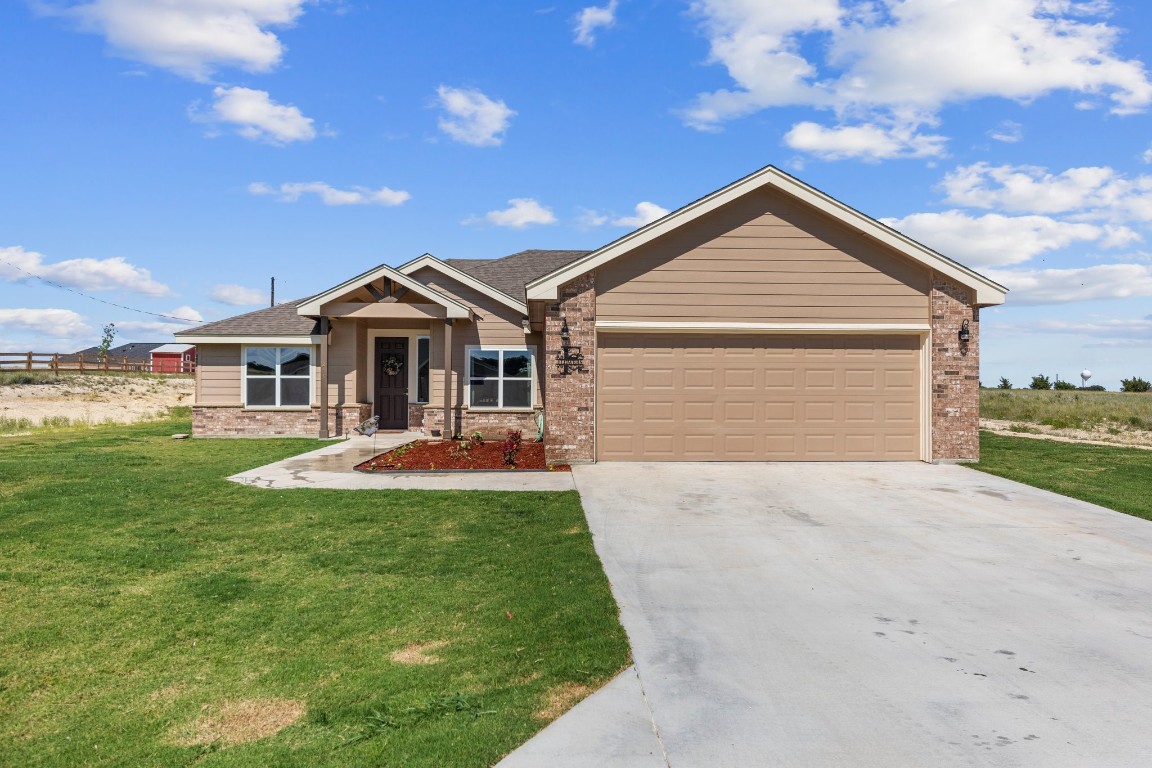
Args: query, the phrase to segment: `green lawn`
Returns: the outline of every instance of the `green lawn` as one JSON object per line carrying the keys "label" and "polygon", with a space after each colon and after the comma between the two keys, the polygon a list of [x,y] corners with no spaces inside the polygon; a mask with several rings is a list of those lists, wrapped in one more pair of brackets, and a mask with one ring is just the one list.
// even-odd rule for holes
{"label": "green lawn", "polygon": [[981,462],[969,466],[975,469],[1086,501],[1139,517],[1152,520],[1152,451],[1130,448],[1076,444],[1028,438],[1008,437],[981,432]]}
{"label": "green lawn", "polygon": [[170,440],[169,434],[189,431],[185,420],[0,439],[0,765],[247,766],[485,766],[523,742],[568,704],[606,681],[629,662],[626,640],[575,493],[268,491],[230,484],[224,476],[316,447],[310,440]]}

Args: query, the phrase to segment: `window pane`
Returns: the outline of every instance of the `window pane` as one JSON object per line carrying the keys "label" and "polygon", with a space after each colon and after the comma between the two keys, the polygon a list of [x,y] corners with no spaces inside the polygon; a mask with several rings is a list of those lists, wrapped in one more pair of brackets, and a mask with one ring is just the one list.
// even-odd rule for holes
{"label": "window pane", "polygon": [[274,375],[276,362],[276,348],[266,347],[248,347],[246,351],[246,367],[248,376],[269,376]]}
{"label": "window pane", "polygon": [[428,402],[429,397],[430,377],[430,340],[427,338],[419,338],[417,342],[418,347],[417,352],[418,367],[417,370],[417,402]]}
{"label": "window pane", "polygon": [[269,378],[250,378],[247,382],[247,406],[275,406],[275,379]]}
{"label": "window pane", "polygon": [[525,351],[504,351],[503,372],[504,377],[519,378],[529,378],[531,369],[531,356],[529,352]]}
{"label": "window pane", "polygon": [[310,404],[310,380],[305,378],[290,378],[288,379],[281,379],[280,383],[281,387],[281,406],[297,406],[301,405],[306,406]]}
{"label": "window pane", "polygon": [[507,408],[526,408],[531,406],[531,381],[517,380],[506,380],[504,383],[504,401],[503,406]]}
{"label": "window pane", "polygon": [[494,408],[499,406],[498,394],[498,380],[493,379],[485,380],[472,379],[470,383],[470,407],[490,407]]}
{"label": "window pane", "polygon": [[309,369],[310,354],[308,348],[281,348],[280,353],[281,375],[287,376],[302,375],[309,375]]}
{"label": "window pane", "polygon": [[476,378],[494,377],[498,376],[500,352],[496,351],[472,350],[469,355],[470,365],[469,376]]}

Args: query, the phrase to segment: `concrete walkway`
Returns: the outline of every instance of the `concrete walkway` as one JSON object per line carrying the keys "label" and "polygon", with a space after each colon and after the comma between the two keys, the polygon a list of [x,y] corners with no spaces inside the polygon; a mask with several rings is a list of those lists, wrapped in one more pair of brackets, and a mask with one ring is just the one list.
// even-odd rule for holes
{"label": "concrete walkway", "polygon": [[274,489],[299,488],[316,488],[358,490],[389,489],[430,490],[558,491],[573,490],[575,486],[571,472],[476,471],[435,473],[357,473],[352,468],[364,461],[401,445],[425,437],[417,432],[379,433],[373,437],[357,436],[327,445],[317,450],[233,475],[228,480],[249,486]]}
{"label": "concrete walkway", "polygon": [[[918,464],[615,464],[576,466],[574,473],[588,520],[631,643],[638,680],[586,700],[506,759],[502,766],[649,766],[656,755],[672,768],[747,766],[950,767],[954,766],[1132,768],[1149,765],[1152,744],[1152,523],[961,467]],[[649,712],[646,728],[635,722]]]}

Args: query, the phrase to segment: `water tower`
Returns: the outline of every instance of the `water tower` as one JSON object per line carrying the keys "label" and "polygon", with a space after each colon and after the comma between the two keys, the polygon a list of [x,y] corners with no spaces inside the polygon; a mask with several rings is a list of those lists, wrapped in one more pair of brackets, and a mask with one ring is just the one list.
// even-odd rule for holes
{"label": "water tower", "polygon": [[1082,381],[1082,388],[1087,387],[1087,382],[1092,376],[1091,370],[1085,369],[1080,374]]}

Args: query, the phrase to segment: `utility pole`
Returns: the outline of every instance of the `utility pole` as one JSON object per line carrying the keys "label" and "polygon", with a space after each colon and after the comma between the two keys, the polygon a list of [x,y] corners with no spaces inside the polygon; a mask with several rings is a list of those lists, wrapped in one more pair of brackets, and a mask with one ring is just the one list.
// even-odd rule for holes
{"label": "utility pole", "polygon": [[275,307],[275,277],[271,277],[270,300],[270,307]]}

